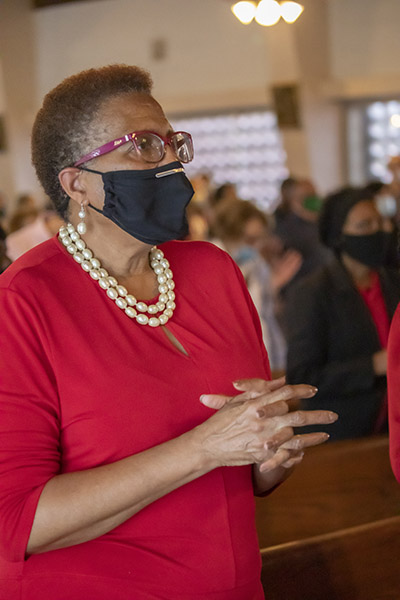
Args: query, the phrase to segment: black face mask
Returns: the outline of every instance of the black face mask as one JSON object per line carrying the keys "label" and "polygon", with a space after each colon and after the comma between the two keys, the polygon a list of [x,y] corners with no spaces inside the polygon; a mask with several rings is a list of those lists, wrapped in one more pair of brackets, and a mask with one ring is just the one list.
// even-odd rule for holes
{"label": "black face mask", "polygon": [[388,248],[390,240],[390,234],[380,230],[373,234],[365,235],[348,235],[342,234],[342,238],[340,246],[340,250],[344,252],[361,263],[371,267],[378,267],[384,265],[386,261]]}
{"label": "black face mask", "polygon": [[122,229],[137,239],[147,244],[154,245],[172,240],[184,238],[188,233],[188,226],[185,210],[194,193],[193,187],[185,174],[181,163],[176,161],[161,167],[143,170],[128,170],[101,172],[83,167],[81,169],[101,175],[103,182],[105,194],[105,201],[102,211],[90,204],[89,206],[111,220]]}

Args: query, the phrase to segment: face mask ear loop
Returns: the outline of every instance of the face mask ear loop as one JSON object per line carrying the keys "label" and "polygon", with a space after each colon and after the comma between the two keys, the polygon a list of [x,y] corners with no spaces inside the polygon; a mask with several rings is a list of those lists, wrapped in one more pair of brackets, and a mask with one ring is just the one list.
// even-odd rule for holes
{"label": "face mask ear loop", "polygon": [[100,214],[102,214],[104,216],[103,210],[101,210],[97,208],[90,203],[89,202],[88,207],[89,207],[94,210]]}
{"label": "face mask ear loop", "polygon": [[[89,172],[96,174],[102,175],[105,174],[99,171],[79,166],[81,167],[77,167],[81,170]],[[89,202],[88,206],[100,214],[103,214],[103,211],[95,207],[90,203]]]}
{"label": "face mask ear loop", "polygon": [[80,166],[81,167],[76,167],[79,168],[81,170],[97,174],[101,175],[105,174],[99,171],[84,167]]}

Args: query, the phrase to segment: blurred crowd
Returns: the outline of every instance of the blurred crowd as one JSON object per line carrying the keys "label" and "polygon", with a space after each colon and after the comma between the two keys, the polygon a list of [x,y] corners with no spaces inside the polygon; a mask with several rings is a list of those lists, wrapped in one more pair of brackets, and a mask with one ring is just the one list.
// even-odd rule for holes
{"label": "blurred crowd", "polygon": [[208,175],[201,175],[194,179],[195,195],[188,212],[191,239],[211,240],[230,254],[241,270],[259,314],[273,376],[285,373],[289,383],[309,382],[320,390],[315,399],[301,403],[304,409],[323,408],[334,410],[340,415],[339,421],[330,428],[331,439],[351,438],[387,431],[387,405],[386,390],[387,346],[390,323],[400,298],[399,256],[397,246],[400,217],[400,157],[394,157],[389,164],[393,182],[372,181],[364,187],[345,187],[322,197],[310,180],[292,176],[282,182],[279,204],[274,213],[268,215],[253,203],[239,198],[234,185],[227,183],[213,190]]}
{"label": "blurred crowd", "polygon": [[[210,241],[230,254],[242,272],[259,316],[273,376],[285,373],[289,383],[306,382],[320,389],[315,399],[303,402],[303,408],[325,408],[339,412],[340,420],[332,426],[331,437],[337,439],[366,435],[387,431],[386,383],[387,343],[391,318],[400,299],[399,257],[397,247],[397,236],[400,219],[400,156],[390,160],[392,182],[371,181],[367,186],[358,188],[345,187],[322,198],[311,180],[292,176],[282,182],[278,207],[273,214],[267,214],[254,203],[239,197],[235,185],[228,182],[216,188],[208,174],[200,174],[192,179],[195,195],[187,211],[190,239]],[[29,249],[55,235],[62,223],[50,206],[39,207],[31,195],[20,195],[11,214],[7,213],[5,198],[0,195],[0,272]]]}
{"label": "blurred crowd", "polygon": [[8,203],[5,195],[0,192],[0,273],[4,271],[10,264],[24,253],[38,244],[48,239],[56,234],[62,224],[62,220],[57,215],[50,204],[40,205],[31,194],[22,194],[17,197],[15,203],[15,208],[11,211],[7,210]]}

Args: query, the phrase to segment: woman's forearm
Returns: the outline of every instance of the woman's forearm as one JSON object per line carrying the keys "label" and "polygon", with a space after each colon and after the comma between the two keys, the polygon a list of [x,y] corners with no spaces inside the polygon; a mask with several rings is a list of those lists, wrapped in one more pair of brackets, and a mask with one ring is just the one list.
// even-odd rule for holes
{"label": "woman's forearm", "polygon": [[[200,400],[207,406],[215,402],[221,408],[199,426],[177,438],[116,462],[84,471],[63,474],[53,477],[44,487],[38,503],[27,547],[28,555],[70,546],[94,539],[110,531],[153,502],[185,484],[220,466],[237,466],[259,463],[261,472],[255,477],[262,490],[268,485],[272,487],[281,480],[281,465],[296,461],[299,448],[321,443],[320,434],[311,442],[307,441],[307,436],[296,436],[305,440],[301,444],[293,436],[293,427],[332,422],[337,416],[327,411],[288,412],[287,401],[313,396],[316,390],[308,385],[283,386],[279,384],[277,388],[267,382],[265,393],[257,392],[253,400],[246,392],[227,401],[225,396],[203,395]],[[278,448],[276,452],[270,452],[272,447]],[[263,473],[269,469],[270,474]]]}
{"label": "woman's forearm", "polygon": [[78,544],[98,537],[115,528],[149,504],[179,487],[204,474],[216,466],[204,458],[194,430],[177,438],[133,456],[121,460],[114,463],[83,471],[58,475],[51,479],[45,486],[39,500],[27,548],[27,554],[34,554]]}

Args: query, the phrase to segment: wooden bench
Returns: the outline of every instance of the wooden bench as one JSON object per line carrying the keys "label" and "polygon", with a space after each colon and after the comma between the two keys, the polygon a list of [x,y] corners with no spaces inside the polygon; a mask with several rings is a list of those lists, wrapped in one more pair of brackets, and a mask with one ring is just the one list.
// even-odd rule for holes
{"label": "wooden bench", "polygon": [[371,523],[308,539],[276,546],[262,550],[262,582],[267,600],[400,600],[400,516]]}
{"label": "wooden bench", "polygon": [[400,488],[391,471],[387,436],[333,442],[307,450],[303,461],[283,484],[268,497],[256,499],[256,523],[261,548],[331,532],[394,516],[400,514]]}

